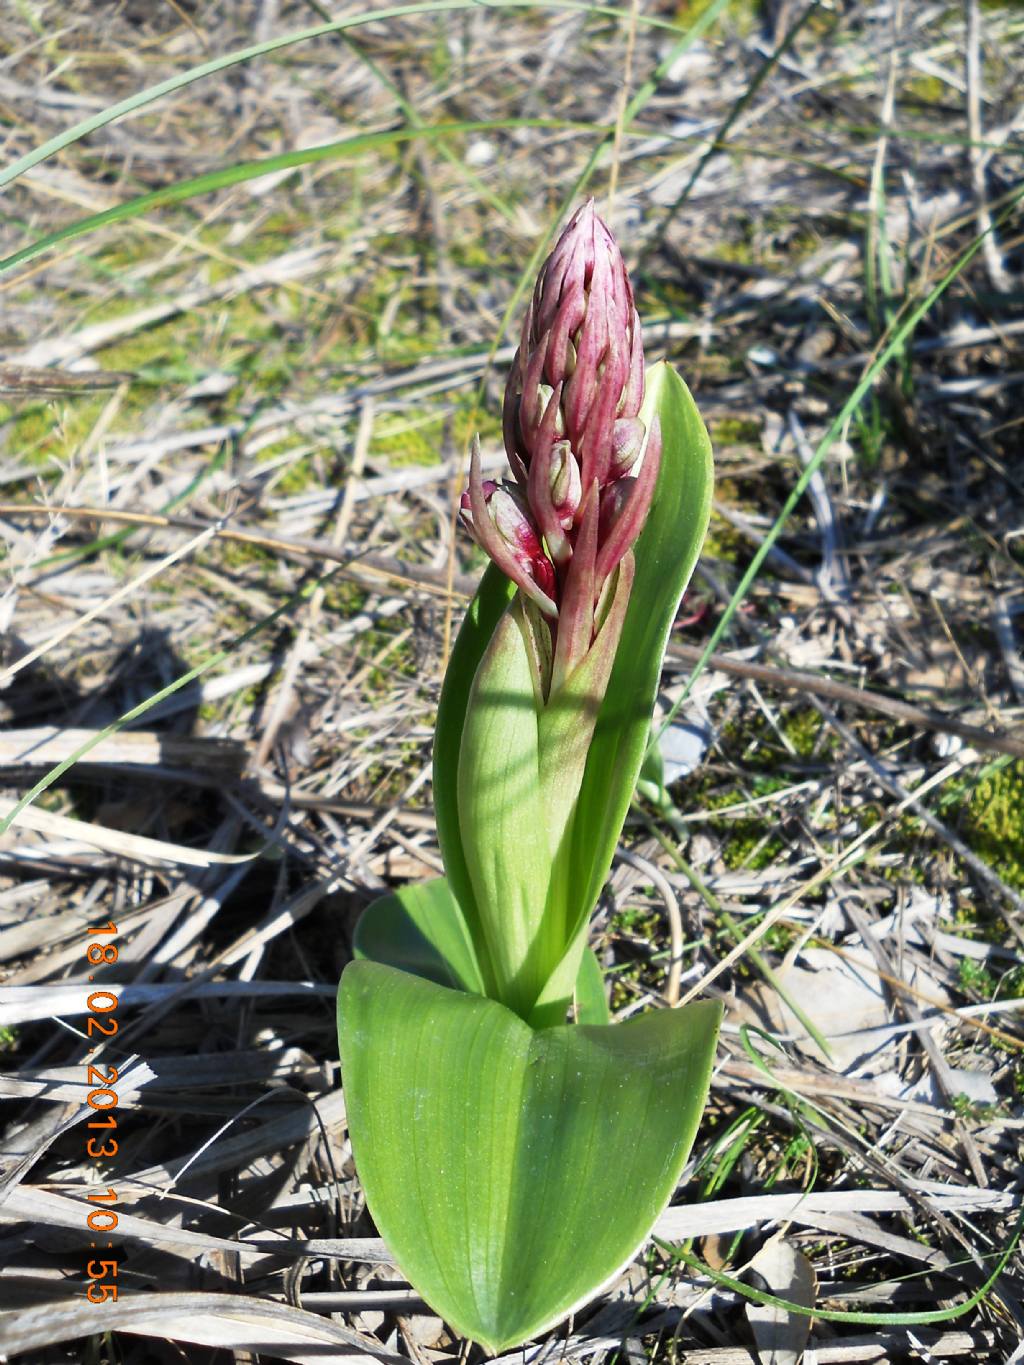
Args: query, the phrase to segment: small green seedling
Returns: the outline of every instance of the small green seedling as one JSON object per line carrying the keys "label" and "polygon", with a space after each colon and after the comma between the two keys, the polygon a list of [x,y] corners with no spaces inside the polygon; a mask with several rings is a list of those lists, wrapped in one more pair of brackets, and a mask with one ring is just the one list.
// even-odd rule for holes
{"label": "small green seedling", "polygon": [[644,757],[667,637],[707,530],[712,480],[710,442],[690,394],[676,372],[662,362],[645,374],[640,325],[622,256],[590,202],[572,218],[540,273],[506,389],[503,433],[514,482],[484,481],[476,448],[462,518],[492,560],[456,641],[440,699],[433,763],[434,806],[446,877],[385,896],[364,913],[339,991],[339,1040],[350,1135],[370,1210],[400,1269],[428,1303],[460,1333],[497,1352],[534,1337],[586,1302],[635,1255],[676,1186],[706,1100],[721,1010],[711,1001],[610,1024],[600,966],[587,944],[588,923],[608,872]]}

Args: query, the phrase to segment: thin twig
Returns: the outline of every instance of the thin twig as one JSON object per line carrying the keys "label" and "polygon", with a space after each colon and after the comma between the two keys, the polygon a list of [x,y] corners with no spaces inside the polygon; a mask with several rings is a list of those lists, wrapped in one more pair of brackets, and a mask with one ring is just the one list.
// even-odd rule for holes
{"label": "thin twig", "polygon": [[[841,683],[820,675],[750,662],[716,652],[708,659],[708,667],[770,686],[827,698],[891,717],[914,728],[955,735],[977,748],[1024,758],[1024,741],[1011,734],[995,734],[938,712],[928,711],[901,700]],[[687,662],[697,662],[703,654],[699,646],[671,643],[666,653]]]}

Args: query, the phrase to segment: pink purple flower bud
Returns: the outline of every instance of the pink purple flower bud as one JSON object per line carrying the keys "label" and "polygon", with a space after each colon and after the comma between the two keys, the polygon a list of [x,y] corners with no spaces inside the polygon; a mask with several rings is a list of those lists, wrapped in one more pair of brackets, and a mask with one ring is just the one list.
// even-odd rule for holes
{"label": "pink purple flower bud", "polygon": [[[567,436],[579,464],[584,488],[596,477],[600,488],[622,470],[612,471],[616,420],[636,418],[643,395],[643,355],[641,330],[626,269],[615,240],[590,201],[577,211],[541,270],[526,317],[506,389],[504,431],[507,452],[520,483],[532,460],[549,441]],[[555,424],[541,422],[551,393],[562,390]]]}
{"label": "pink purple flower bud", "polygon": [[637,418],[620,418],[615,421],[613,431],[612,456],[610,471],[615,480],[631,472],[642,450],[645,433],[644,423]]}
{"label": "pink purple flower bud", "polygon": [[[477,540],[550,619],[558,674],[565,676],[589,648],[599,628],[596,608],[607,580],[620,564],[643,527],[656,482],[661,444],[656,429],[648,433],[638,415],[644,395],[644,361],[641,329],[626,268],[614,238],[589,201],[576,212],[541,269],[526,316],[505,391],[502,431],[517,490],[481,487],[465,496]],[[486,529],[481,524],[484,508],[489,508]]]}
{"label": "pink purple flower bud", "polygon": [[554,600],[557,590],[555,570],[543,547],[526,500],[518,489],[481,478],[479,444],[474,441],[469,488],[461,497],[460,516],[476,541],[496,563],[547,616],[557,616],[557,608]]}
{"label": "pink purple flower bud", "polygon": [[569,441],[563,440],[556,443],[551,449],[551,460],[548,481],[551,504],[563,528],[567,530],[572,526],[575,514],[580,505],[582,489],[579,467],[573,456]]}

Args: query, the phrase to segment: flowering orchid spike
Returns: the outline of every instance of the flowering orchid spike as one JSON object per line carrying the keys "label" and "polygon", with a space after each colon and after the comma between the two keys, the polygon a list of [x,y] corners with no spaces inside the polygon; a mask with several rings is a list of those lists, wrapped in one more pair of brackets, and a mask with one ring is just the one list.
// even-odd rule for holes
{"label": "flowering orchid spike", "polygon": [[[610,461],[616,420],[636,418],[643,395],[643,353],[640,327],[625,266],[612,234],[588,200],[572,218],[540,272],[506,389],[504,435],[510,461],[527,469],[540,444],[553,438],[538,429],[541,388],[561,389],[558,439],[567,436],[580,463],[582,487],[595,475],[601,484]],[[583,445],[587,445],[590,468],[582,468]]]}
{"label": "flowering orchid spike", "polygon": [[[644,395],[644,361],[641,329],[626,268],[612,234],[589,200],[574,214],[539,273],[506,386],[503,408],[503,435],[515,487],[473,494],[473,480],[463,504],[477,539],[499,566],[545,614],[551,624],[553,656],[563,661],[554,676],[561,677],[570,659],[578,663],[598,635],[597,607],[610,578],[643,528],[657,479],[660,445],[656,430],[648,432],[639,414]],[[596,488],[592,528],[587,532],[586,568],[574,574],[573,558],[579,551],[591,488]],[[480,500],[490,504],[494,535],[481,521]],[[567,595],[571,595],[571,624],[560,623]],[[571,645],[557,639],[567,630]]]}

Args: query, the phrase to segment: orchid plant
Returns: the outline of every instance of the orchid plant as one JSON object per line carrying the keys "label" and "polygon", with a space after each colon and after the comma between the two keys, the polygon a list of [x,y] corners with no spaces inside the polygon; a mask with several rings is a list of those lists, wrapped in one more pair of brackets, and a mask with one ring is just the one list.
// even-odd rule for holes
{"label": "orchid plant", "polygon": [[704,1001],[611,1024],[599,962],[587,944],[588,923],[604,884],[646,751],[665,643],[706,531],[712,493],[708,436],[682,379],[664,362],[645,373],[640,321],[620,249],[590,201],[575,214],[540,272],[508,381],[502,420],[511,481],[485,481],[475,444],[461,518],[491,561],[459,633],[442,688],[434,748],[434,799],[445,877],[384,896],[365,911],[339,990],[339,1040],[350,1135],[368,1206],[398,1266],[427,1302],[459,1332],[493,1350],[506,1349],[553,1325],[587,1301],[632,1258],[676,1186],[707,1098],[720,1006]]}

